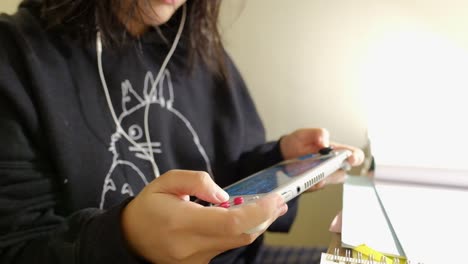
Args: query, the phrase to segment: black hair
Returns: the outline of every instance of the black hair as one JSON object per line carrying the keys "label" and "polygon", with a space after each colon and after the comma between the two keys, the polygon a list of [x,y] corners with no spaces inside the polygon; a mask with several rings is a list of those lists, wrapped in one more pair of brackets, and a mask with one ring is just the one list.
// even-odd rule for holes
{"label": "black hair", "polygon": [[[150,0],[43,0],[42,15],[49,29],[53,29],[62,30],[71,36],[79,39],[86,43],[94,40],[98,27],[102,35],[104,45],[121,47],[127,43],[129,38],[129,34],[124,25],[124,21],[141,20],[144,11],[141,7],[142,2]],[[226,74],[224,59],[224,51],[218,27],[218,20],[221,2],[220,0],[195,0],[193,1],[187,1],[187,19],[184,30],[189,51],[188,61],[191,66],[198,58],[208,65],[209,69],[225,78]],[[125,17],[119,16],[124,7],[126,11]]]}

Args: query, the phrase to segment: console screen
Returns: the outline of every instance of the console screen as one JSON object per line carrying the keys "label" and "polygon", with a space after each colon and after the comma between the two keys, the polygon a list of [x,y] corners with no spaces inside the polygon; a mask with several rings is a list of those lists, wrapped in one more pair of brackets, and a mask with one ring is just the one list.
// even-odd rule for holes
{"label": "console screen", "polygon": [[322,156],[314,154],[310,154],[294,160],[281,163],[261,171],[239,182],[227,187],[225,189],[230,196],[247,195],[251,195],[271,192],[273,190],[282,185],[291,181],[295,177],[300,175],[307,171],[316,167],[332,157],[331,155]]}

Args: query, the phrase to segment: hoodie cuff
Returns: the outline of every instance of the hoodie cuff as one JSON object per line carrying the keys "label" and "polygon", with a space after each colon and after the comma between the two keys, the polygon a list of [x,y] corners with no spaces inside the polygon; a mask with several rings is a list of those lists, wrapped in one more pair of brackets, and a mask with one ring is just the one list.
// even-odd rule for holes
{"label": "hoodie cuff", "polygon": [[78,263],[97,263],[133,263],[138,264],[149,263],[132,252],[127,243],[123,235],[121,220],[121,215],[124,208],[133,198],[129,198],[117,206],[114,207],[97,215],[90,220],[81,234],[80,247],[79,247],[81,259]]}
{"label": "hoodie cuff", "polygon": [[267,165],[270,166],[280,162],[284,160],[284,159],[281,152],[280,145],[280,140],[268,142],[266,143],[262,146],[262,150],[265,156],[265,161],[270,164]]}

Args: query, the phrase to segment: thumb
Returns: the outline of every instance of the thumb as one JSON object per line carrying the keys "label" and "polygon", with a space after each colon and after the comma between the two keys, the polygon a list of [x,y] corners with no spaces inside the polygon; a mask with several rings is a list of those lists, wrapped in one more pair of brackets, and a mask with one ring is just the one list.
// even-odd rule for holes
{"label": "thumb", "polygon": [[317,129],[318,146],[319,145],[321,147],[329,147],[330,145],[330,134],[328,130],[323,128],[319,128],[321,129]]}
{"label": "thumb", "polygon": [[305,129],[300,129],[294,132],[293,134],[297,139],[303,143],[307,144],[311,144],[315,147],[321,148],[330,146],[330,134],[328,130],[324,128],[303,128]]}
{"label": "thumb", "polygon": [[165,173],[152,182],[148,186],[151,192],[156,193],[162,193],[180,196],[190,195],[191,196],[195,196],[200,199],[212,203],[220,203],[229,199],[229,195],[213,181],[209,174],[203,171],[177,170],[172,170]]}

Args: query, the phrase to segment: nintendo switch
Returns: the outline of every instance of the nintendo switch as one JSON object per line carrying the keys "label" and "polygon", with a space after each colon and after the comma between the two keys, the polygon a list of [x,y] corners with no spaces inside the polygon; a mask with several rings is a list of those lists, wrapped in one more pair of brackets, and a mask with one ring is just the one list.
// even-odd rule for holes
{"label": "nintendo switch", "polygon": [[326,155],[316,154],[312,154],[301,157],[297,159],[289,160],[284,161],[254,174],[223,189],[231,196],[230,202],[235,203],[234,199],[240,196],[244,197],[244,202],[246,197],[253,196],[260,196],[275,192],[282,195],[286,202],[297,196],[315,184],[321,181],[334,172],[347,166],[346,160],[352,153],[347,150],[333,151]]}
{"label": "nintendo switch", "polygon": [[[295,159],[284,161],[258,172],[250,176],[224,188],[231,198],[227,201],[218,205],[225,208],[230,208],[253,202],[263,196],[273,192],[280,194],[286,202],[296,197],[311,187],[335,172],[340,169],[349,169],[349,165],[346,161],[351,154],[350,150],[334,150],[324,154],[311,154]],[[247,231],[246,233],[258,232],[264,227],[258,226],[257,228]]]}

